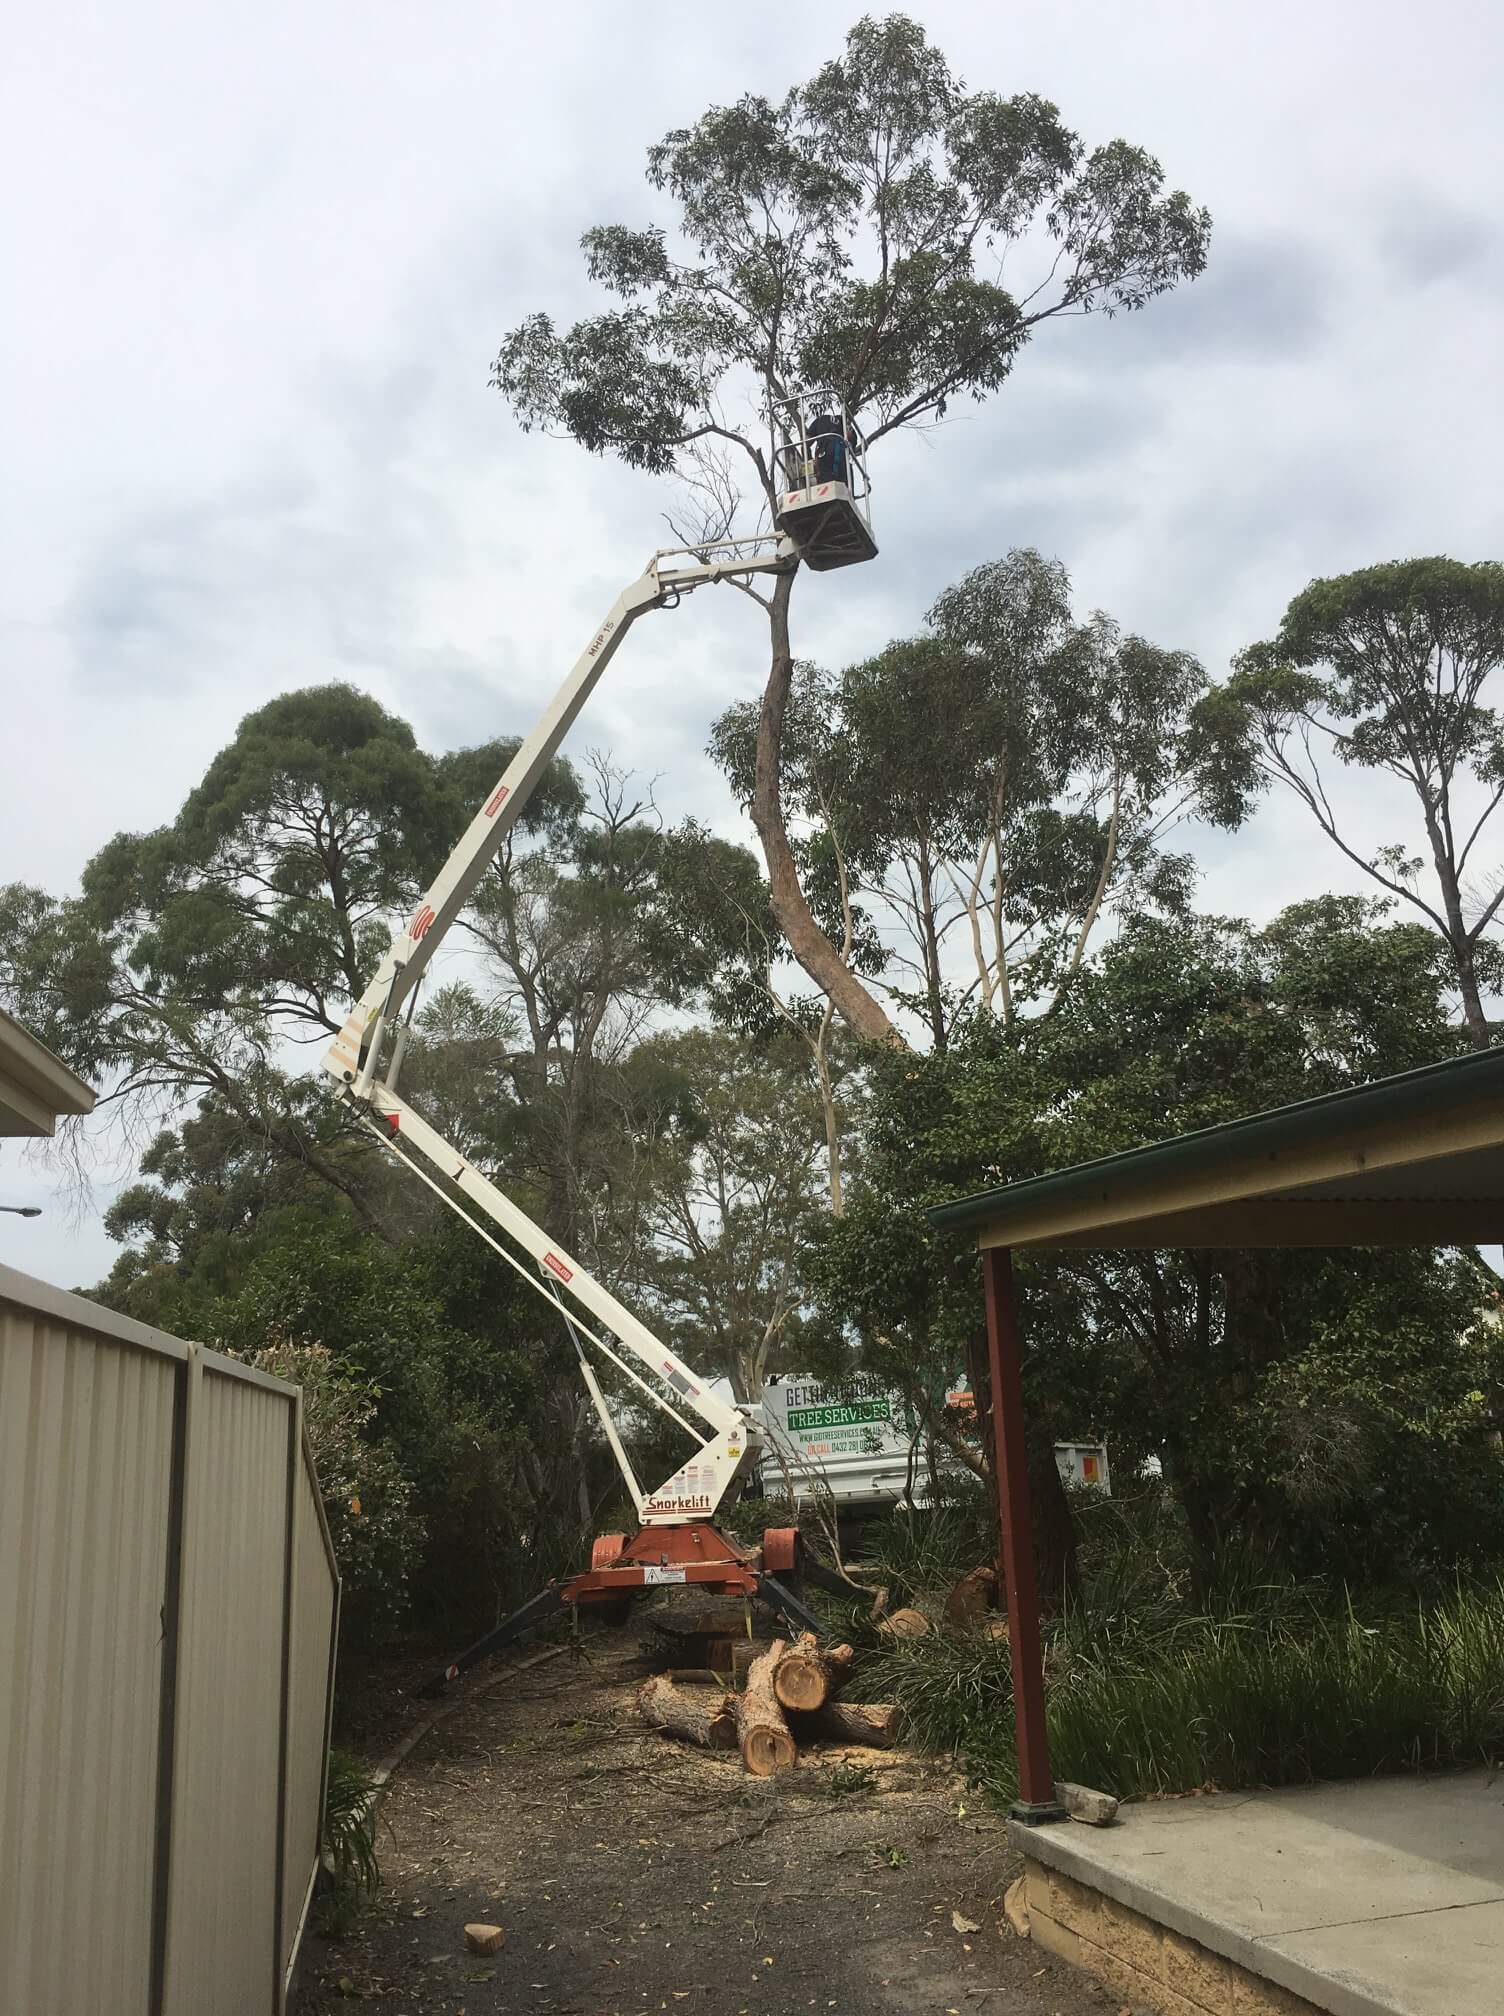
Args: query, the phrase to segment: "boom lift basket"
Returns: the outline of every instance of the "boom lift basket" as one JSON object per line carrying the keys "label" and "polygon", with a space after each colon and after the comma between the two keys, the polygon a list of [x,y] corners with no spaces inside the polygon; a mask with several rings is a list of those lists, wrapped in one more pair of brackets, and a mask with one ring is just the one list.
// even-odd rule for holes
{"label": "boom lift basket", "polygon": [[874,559],[878,550],[870,525],[870,491],[861,439],[849,417],[844,401],[835,392],[817,391],[800,393],[773,404],[773,457],[777,495],[776,525],[794,541],[804,564],[814,571],[826,571]]}

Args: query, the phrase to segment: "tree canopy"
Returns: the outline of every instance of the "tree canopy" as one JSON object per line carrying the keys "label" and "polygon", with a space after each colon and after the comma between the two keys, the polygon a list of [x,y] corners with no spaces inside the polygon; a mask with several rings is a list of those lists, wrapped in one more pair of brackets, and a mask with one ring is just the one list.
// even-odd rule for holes
{"label": "tree canopy", "polygon": [[[670,204],[674,226],[595,226],[582,239],[589,277],[622,304],[559,332],[546,314],[531,315],[502,341],[494,378],[524,426],[559,425],[593,452],[612,452],[641,469],[668,471],[691,441],[721,434],[745,447],[767,489],[770,471],[758,445],[723,413],[738,406],[755,429],[766,423],[767,403],[808,387],[831,388],[864,417],[867,441],[941,410],[958,393],[980,398],[999,388],[1034,329],[1056,316],[1131,311],[1204,268],[1210,218],[1181,191],[1166,192],[1159,162],[1122,139],[1089,149],[1044,97],[967,91],[915,19],[866,16],[848,32],[843,52],[776,101],[751,93],[669,133],[648,151],[648,186]],[[1013,246],[1034,254],[1032,280],[1015,292],[996,277]]]}
{"label": "tree canopy", "polygon": [[[1197,704],[1193,746],[1208,799],[1236,823],[1271,780],[1292,791],[1344,855],[1380,886],[1428,920],[1448,946],[1470,1039],[1481,1049],[1491,1040],[1482,997],[1504,978],[1504,963],[1490,938],[1504,902],[1504,875],[1480,860],[1478,845],[1504,797],[1504,715],[1484,702],[1484,686],[1504,665],[1504,564],[1432,558],[1382,564],[1311,584],[1289,604],[1276,636],[1241,653],[1231,677]],[[1398,778],[1416,798],[1425,852],[1400,838],[1368,853],[1344,834],[1345,820],[1330,796],[1323,758]]]}
{"label": "tree canopy", "polygon": [[[799,830],[792,844],[805,888],[833,918],[832,934],[852,969],[877,979],[897,1004],[917,1010],[930,1041],[943,1048],[952,1014],[973,997],[1005,1018],[1051,1001],[1079,969],[1097,922],[1127,894],[1174,909],[1187,899],[1191,864],[1165,848],[1163,838],[1196,795],[1185,752],[1191,708],[1206,683],[1195,657],[1128,635],[1103,611],[1077,621],[1066,568],[1031,549],[1017,549],[944,590],[929,614],[927,631],[833,674],[806,663],[796,667],[783,734],[783,799]],[[711,750],[744,804],[754,796],[760,710],[749,702],[730,708],[714,726]]]}
{"label": "tree canopy", "polygon": [[[558,429],[588,449],[652,473],[694,474],[704,507],[696,540],[727,537],[748,492],[759,510],[774,506],[772,443],[779,404],[800,391],[833,391],[860,422],[869,449],[895,430],[944,417],[949,403],[996,393],[1037,330],[1063,318],[1133,312],[1204,270],[1211,220],[1182,190],[1167,190],[1159,161],[1121,138],[1090,148],[1043,96],[967,90],[918,21],[898,13],[858,20],[839,54],[776,101],[752,93],[668,134],[649,151],[647,177],[668,221],[593,227],[582,239],[588,275],[613,304],[562,331],[540,311],[503,337],[492,377],[522,426]],[[790,631],[791,567],[767,592],[742,584],[768,615],[771,666],[758,719],[752,812],[767,864],[771,906],[793,955],[857,1035],[895,1041],[894,1023],[822,923],[787,830],[783,737],[795,660]]]}

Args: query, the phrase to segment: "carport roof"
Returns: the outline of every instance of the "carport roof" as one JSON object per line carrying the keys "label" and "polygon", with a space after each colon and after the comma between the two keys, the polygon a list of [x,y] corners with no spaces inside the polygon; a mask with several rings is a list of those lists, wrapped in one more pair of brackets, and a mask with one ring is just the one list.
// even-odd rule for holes
{"label": "carport roof", "polygon": [[32,1034],[4,1010],[0,1008],[0,1136],[46,1136],[52,1134],[59,1116],[89,1114],[95,1103],[95,1093]]}
{"label": "carport roof", "polygon": [[1504,1238],[1504,1048],[1472,1054],[975,1194],[928,1212],[936,1228],[973,1231],[979,1247],[1094,1248],[1491,1244]]}

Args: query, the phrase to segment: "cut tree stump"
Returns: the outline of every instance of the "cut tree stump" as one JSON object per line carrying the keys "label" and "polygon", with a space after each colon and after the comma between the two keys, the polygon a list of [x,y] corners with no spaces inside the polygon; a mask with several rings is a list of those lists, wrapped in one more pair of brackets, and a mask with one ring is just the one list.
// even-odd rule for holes
{"label": "cut tree stump", "polygon": [[487,1956],[499,1951],[505,1946],[505,1934],[503,1928],[485,1923],[470,1923],[464,1927],[465,1940],[469,1951],[476,1955]]}
{"label": "cut tree stump", "polygon": [[957,1582],[947,1596],[943,1612],[946,1625],[953,1628],[963,1628],[980,1623],[997,1606],[998,1588],[996,1568],[984,1564],[972,1570]]}
{"label": "cut tree stump", "polygon": [[744,1766],[753,1776],[768,1777],[793,1767],[797,1760],[796,1746],[775,1691],[776,1670],[787,1649],[786,1641],[777,1638],[749,1667],[743,1692],[731,1696]]}
{"label": "cut tree stump", "polygon": [[900,1712],[897,1704],[857,1704],[834,1701],[807,1715],[796,1715],[793,1726],[799,1740],[854,1743],[882,1749],[893,1748],[898,1739]]}
{"label": "cut tree stump", "polygon": [[787,1710],[811,1712],[821,1707],[849,1675],[855,1656],[854,1649],[847,1643],[823,1650],[812,1632],[804,1632],[784,1654],[774,1671],[774,1690],[779,1703]]}
{"label": "cut tree stump", "polygon": [[738,1747],[738,1727],[727,1696],[722,1692],[703,1687],[681,1690],[664,1675],[655,1675],[637,1691],[637,1707],[650,1726],[709,1749],[728,1750]]}
{"label": "cut tree stump", "polygon": [[929,1619],[913,1608],[901,1607],[882,1619],[876,1627],[881,1635],[892,1637],[915,1637],[929,1634],[932,1628]]}

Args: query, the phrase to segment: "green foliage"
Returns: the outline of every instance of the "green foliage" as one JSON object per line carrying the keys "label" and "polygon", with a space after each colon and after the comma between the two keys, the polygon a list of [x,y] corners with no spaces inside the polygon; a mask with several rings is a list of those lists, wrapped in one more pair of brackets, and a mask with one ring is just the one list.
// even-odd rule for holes
{"label": "green foliage", "polygon": [[[1169,1496],[1151,1487],[1120,1501],[1096,1500],[1086,1515],[1081,1596],[1047,1627],[1045,1658],[1050,1749],[1057,1775],[1133,1798],[1504,1759],[1504,1586],[1495,1577],[1453,1583],[1422,1598],[1393,1590],[1350,1599],[1336,1583],[1269,1576],[1249,1555],[1225,1562],[1220,1586],[1198,1598],[1188,1535]],[[899,1702],[911,1741],[958,1757],[1003,1803],[1017,1795],[1009,1647],[982,1634],[944,1632],[889,1644],[863,1666],[871,1691]]]}
{"label": "green foliage", "polygon": [[931,1509],[897,1510],[868,1526],[863,1551],[863,1566],[878,1584],[888,1586],[891,1609],[913,1604],[925,1597],[948,1591],[965,1573],[997,1555],[995,1508],[989,1488],[978,1480],[954,1484],[946,1502]]}
{"label": "green foliage", "polygon": [[[1504,663],[1504,564],[1432,557],[1369,567],[1345,576],[1314,581],[1290,603],[1276,637],[1242,652],[1229,679],[1197,703],[1189,746],[1205,804],[1225,823],[1238,823],[1272,779],[1295,793],[1330,841],[1386,891],[1422,916],[1448,946],[1471,1040],[1485,1048],[1490,1038],[1480,996],[1504,977],[1504,958],[1487,937],[1504,899],[1504,882],[1492,876],[1475,899],[1467,875],[1504,785],[1504,716],[1484,703],[1484,687]],[[1366,856],[1345,838],[1323,774],[1323,755],[1345,766],[1383,771],[1408,783],[1417,803],[1423,854],[1399,838]],[[1421,875],[1428,862],[1434,876],[1435,898],[1422,893]],[[1463,795],[1471,785],[1480,795],[1476,816]]]}
{"label": "green foliage", "polygon": [[324,1345],[281,1340],[269,1343],[248,1357],[252,1366],[302,1387],[305,1422],[342,1583],[341,1610],[351,1636],[357,1640],[380,1637],[406,1610],[408,1578],[420,1556],[425,1535],[413,1505],[413,1488],[390,1442],[369,1434],[378,1410],[379,1392],[347,1371]]}
{"label": "green foliage", "polygon": [[835,1765],[823,1781],[823,1789],[836,1798],[873,1791],[878,1785],[878,1773],[873,1766],[844,1759]]}
{"label": "green foliage", "polygon": [[[966,94],[916,21],[897,15],[858,21],[841,55],[777,102],[751,94],[669,134],[648,152],[648,184],[673,206],[677,231],[609,225],[584,234],[588,277],[621,303],[560,333],[546,315],[532,315],[503,340],[493,378],[524,426],[560,425],[588,448],[651,471],[671,470],[696,435],[728,432],[722,408],[752,407],[797,385],[831,386],[867,414],[868,439],[938,409],[960,392],[979,399],[1001,385],[1034,328],[1054,315],[1130,311],[1203,269],[1210,221],[1181,191],[1165,195],[1159,163],[1121,140],[1089,152],[1042,97]],[[996,278],[1005,260],[1038,243],[1044,252],[1039,285],[1015,295]]]}
{"label": "green foliage", "polygon": [[[833,675],[804,663],[796,667],[783,729],[780,773],[783,804],[804,835],[792,842],[803,885],[826,934],[841,936],[840,898],[850,899],[856,935],[846,962],[857,973],[890,975],[890,988],[925,1018],[933,1044],[942,1049],[961,1002],[953,937],[963,935],[976,977],[967,991],[1007,1021],[1068,985],[1103,914],[1128,902],[1180,910],[1188,895],[1189,863],[1162,843],[1188,782],[1182,755],[1190,709],[1206,682],[1195,658],[1127,635],[1101,611],[1075,622],[1067,571],[1032,549],[1016,549],[945,590],[929,614],[929,630]],[[753,700],[732,706],[715,724],[710,749],[744,805],[753,799],[762,708]]]}
{"label": "green foliage", "polygon": [[[1075,1254],[1036,1256],[1021,1266],[1027,1397],[1039,1440],[1106,1432],[1120,1470],[1156,1453],[1187,1516],[1199,1582],[1211,1585],[1224,1552],[1254,1534],[1270,1557],[1305,1568],[1332,1555],[1343,1574],[1432,1573],[1503,1543],[1496,1330],[1480,1323],[1488,1286],[1473,1261],[1443,1252]],[[1263,933],[1224,920],[1138,919],[1082,974],[1054,1011],[1005,1028],[992,1016],[963,1022],[945,1054],[874,1056],[862,1175],[843,1218],[820,1225],[812,1262],[813,1287],[832,1330],[856,1346],[862,1364],[925,1405],[953,1367],[979,1363],[980,1296],[971,1249],[928,1228],[923,1209],[979,1186],[1065,1167],[1447,1055],[1458,1045],[1445,1013],[1445,952],[1423,928],[1388,923],[1358,899],[1327,899],[1288,911]],[[1468,1473],[1461,1517],[1442,1510],[1458,1470]]]}
{"label": "green foliage", "polygon": [[821,1202],[824,1142],[821,1109],[805,1049],[790,1039],[757,1048],[724,1033],[693,1029],[650,1037],[636,1047],[624,1069],[633,1128],[643,1147],[644,1211],[634,1280],[655,1313],[659,1334],[708,1369],[728,1374],[741,1398],[757,1398],[766,1374],[790,1362],[802,1330],[804,1223]]}
{"label": "green foliage", "polygon": [[1147,1646],[1124,1652],[1076,1650],[1050,1698],[1051,1751],[1061,1775],[1133,1798],[1209,1786],[1225,1789],[1499,1761],[1504,1755],[1504,1709],[1497,1678],[1504,1665],[1504,1585],[1464,1586],[1436,1606],[1368,1623],[1351,1608],[1273,1629],[1258,1621],[1210,1619],[1171,1648]]}
{"label": "green foliage", "polygon": [[322,1849],[330,1879],[320,1901],[321,1926],[327,1936],[342,1937],[350,1931],[362,1903],[378,1890],[381,1878],[376,1848],[376,1785],[367,1767],[354,1755],[334,1747],[328,1755]]}

